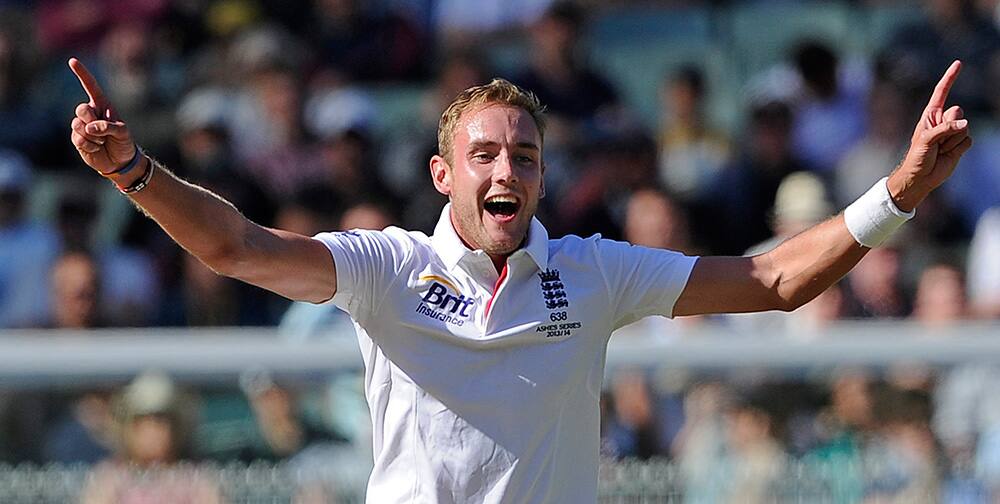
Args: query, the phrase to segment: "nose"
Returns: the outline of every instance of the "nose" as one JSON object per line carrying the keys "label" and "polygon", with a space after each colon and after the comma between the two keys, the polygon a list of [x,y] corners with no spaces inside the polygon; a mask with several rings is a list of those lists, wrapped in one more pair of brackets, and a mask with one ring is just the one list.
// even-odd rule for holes
{"label": "nose", "polygon": [[503,152],[497,159],[494,165],[493,176],[494,182],[506,185],[516,183],[518,179],[515,170],[513,162],[509,154]]}

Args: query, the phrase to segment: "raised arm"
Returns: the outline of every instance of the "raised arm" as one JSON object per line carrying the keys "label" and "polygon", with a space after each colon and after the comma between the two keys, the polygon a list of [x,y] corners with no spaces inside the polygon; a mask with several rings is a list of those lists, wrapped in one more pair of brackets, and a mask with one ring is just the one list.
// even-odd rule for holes
{"label": "raised arm", "polygon": [[138,150],[125,123],[118,117],[96,80],[80,61],[74,58],[68,62],[89,97],[89,102],[78,104],[71,126],[71,138],[83,161],[101,175],[116,184],[140,209],[154,220],[180,245],[214,271],[272,291],[291,299],[318,302],[331,298],[336,291],[336,271],[330,254],[322,243],[309,237],[257,225],[246,218],[231,204],[208,190],[180,179]]}
{"label": "raised arm", "polygon": [[849,272],[871,248],[861,243],[875,246],[897,223],[894,216],[880,214],[877,210],[879,192],[888,192],[882,206],[897,214],[905,214],[913,210],[952,174],[960,158],[972,144],[962,110],[957,105],[945,110],[948,93],[962,66],[956,60],[949,68],[939,82],[914,131],[909,149],[903,161],[886,180],[884,187],[876,187],[844,212],[786,241],[771,251],[754,257],[706,257],[699,259],[684,290],[674,308],[674,315],[689,315],[713,313],[734,313],[773,310],[791,311],[811,300]]}

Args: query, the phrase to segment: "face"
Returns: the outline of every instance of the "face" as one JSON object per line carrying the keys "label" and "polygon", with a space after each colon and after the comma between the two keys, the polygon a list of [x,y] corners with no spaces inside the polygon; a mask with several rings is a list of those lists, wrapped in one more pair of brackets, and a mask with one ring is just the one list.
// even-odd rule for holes
{"label": "face", "polygon": [[169,462],[173,459],[174,443],[174,437],[173,426],[169,418],[159,415],[144,415],[137,417],[130,422],[125,433],[126,437],[126,447],[130,461],[142,465],[149,465]]}
{"label": "face", "polygon": [[965,288],[961,272],[951,266],[940,265],[929,268],[923,272],[918,283],[914,311],[916,318],[926,323],[941,324],[961,319],[965,314]]}
{"label": "face", "polygon": [[63,258],[53,267],[51,281],[54,300],[54,312],[56,324],[60,327],[69,328],[83,328],[91,326],[96,319],[99,278],[94,264],[90,259],[79,255],[70,255]]}
{"label": "face", "polygon": [[633,194],[628,203],[626,213],[625,230],[626,240],[634,244],[654,248],[662,248],[676,250],[682,250],[686,244],[684,225],[674,206],[662,196],[654,192],[641,190]]}
{"label": "face", "polygon": [[525,238],[540,198],[544,193],[541,137],[532,116],[520,108],[494,104],[472,109],[464,113],[456,127],[451,163],[439,156],[432,157],[430,168],[436,189],[451,199],[451,218],[458,234],[469,247],[482,250],[494,257],[508,255],[520,247]]}

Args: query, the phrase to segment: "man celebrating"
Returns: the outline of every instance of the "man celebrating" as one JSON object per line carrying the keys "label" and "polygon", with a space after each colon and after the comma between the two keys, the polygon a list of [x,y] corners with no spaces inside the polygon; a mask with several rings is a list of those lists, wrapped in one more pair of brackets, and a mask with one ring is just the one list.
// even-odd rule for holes
{"label": "man celebrating", "polygon": [[693,257],[592,237],[551,239],[533,215],[544,192],[543,119],[539,102],[530,94],[501,79],[463,91],[442,114],[438,133],[439,153],[429,161],[435,189],[450,197],[432,237],[399,229],[322,233],[312,238],[260,226],[244,218],[232,205],[203,188],[182,181],[140,151],[91,74],[76,58],[68,62],[91,100],[77,106],[71,137],[85,163],[112,182],[174,239],[213,270],[297,300],[334,303],[354,318],[365,363],[365,387],[374,426],[374,468],[367,487],[369,503],[499,503],[503,502],[570,503],[596,502],[599,443],[599,396],[610,332],[641,317],[796,309],[834,283],[911,216],[914,208],[950,175],[971,141],[960,107],[943,108],[961,65],[955,61],[939,82],[913,134],[911,146],[900,166],[842,213],[786,241],[772,251],[753,257]]}

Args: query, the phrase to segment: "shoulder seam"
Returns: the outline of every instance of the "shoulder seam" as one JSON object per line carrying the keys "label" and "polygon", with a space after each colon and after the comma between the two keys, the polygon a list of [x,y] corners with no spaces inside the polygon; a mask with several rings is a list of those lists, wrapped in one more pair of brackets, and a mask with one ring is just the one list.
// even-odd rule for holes
{"label": "shoulder seam", "polygon": [[[371,313],[374,317],[375,313],[379,313],[384,302],[389,293],[396,284],[402,275],[400,274],[395,274],[391,282],[385,286],[385,288],[378,300],[374,305]],[[415,246],[413,242],[414,238],[409,233],[404,231],[404,233],[408,242],[404,248],[404,252],[400,262],[401,266],[409,262],[413,255]],[[383,234],[390,234],[386,231],[382,231]],[[399,228],[386,228],[389,229],[401,229]]]}

